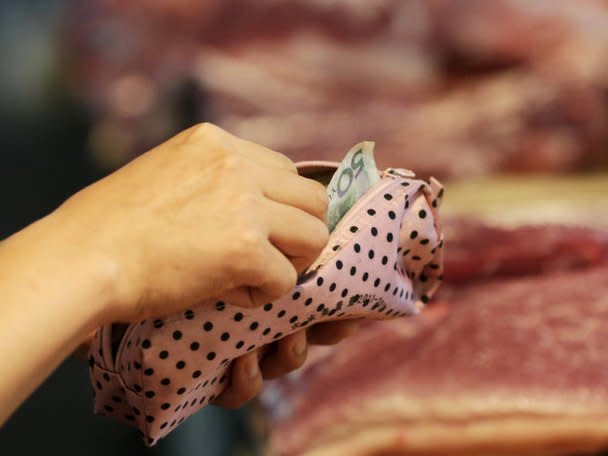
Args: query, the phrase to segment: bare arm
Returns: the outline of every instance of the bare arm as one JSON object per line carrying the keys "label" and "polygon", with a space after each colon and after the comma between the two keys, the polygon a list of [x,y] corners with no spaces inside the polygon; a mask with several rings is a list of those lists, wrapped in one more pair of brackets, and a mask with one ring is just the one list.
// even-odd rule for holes
{"label": "bare arm", "polygon": [[78,240],[68,236],[50,215],[0,243],[0,425],[4,422],[17,407],[104,318],[104,314],[114,293],[112,289],[113,273],[111,265],[80,246]]}

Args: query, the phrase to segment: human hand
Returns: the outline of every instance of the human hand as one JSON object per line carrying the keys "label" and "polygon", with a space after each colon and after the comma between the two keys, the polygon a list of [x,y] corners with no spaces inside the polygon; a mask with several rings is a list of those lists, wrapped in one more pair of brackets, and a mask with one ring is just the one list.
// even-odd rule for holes
{"label": "human hand", "polygon": [[294,164],[281,154],[234,136],[211,124],[201,124],[181,133],[72,197],[53,214],[68,237],[82,249],[104,259],[113,273],[112,298],[104,315],[104,321],[132,321],[170,313],[192,307],[204,300],[219,295],[228,296],[232,304],[244,306],[259,305],[282,296],[295,286],[297,274],[315,259],[327,242],[328,234],[326,225],[327,197],[324,187],[313,180],[298,176]]}
{"label": "human hand", "polygon": [[233,362],[231,380],[225,391],[214,401],[214,405],[230,408],[239,408],[259,394],[262,387],[262,380],[278,378],[300,367],[306,359],[308,344],[330,345],[335,344],[354,333],[359,327],[359,320],[345,320],[318,324],[308,329],[293,333],[270,345],[262,347],[239,358]]}

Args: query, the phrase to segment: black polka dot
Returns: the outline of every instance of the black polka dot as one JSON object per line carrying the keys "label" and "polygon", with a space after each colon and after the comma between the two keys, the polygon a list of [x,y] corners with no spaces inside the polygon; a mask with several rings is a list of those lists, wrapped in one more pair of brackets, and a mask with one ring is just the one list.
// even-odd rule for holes
{"label": "black polka dot", "polygon": [[398,286],[397,288],[396,286],[393,291],[393,296],[395,296],[399,290]]}
{"label": "black polka dot", "polygon": [[152,368],[148,368],[144,370],[144,375],[149,376],[153,375],[154,373],[154,369]]}
{"label": "black polka dot", "polygon": [[405,251],[404,249],[403,255],[404,257],[411,252],[409,251],[411,250],[407,249]]}
{"label": "black polka dot", "polygon": [[104,372],[103,375],[103,379],[107,382],[111,381],[110,380],[110,378],[109,374]]}
{"label": "black polka dot", "polygon": [[278,318],[282,318],[286,313],[287,312],[283,309],[284,310],[280,310],[277,315]]}
{"label": "black polka dot", "polygon": [[178,395],[183,395],[181,394],[185,393],[186,389],[185,387],[181,387],[176,391]]}
{"label": "black polka dot", "polygon": [[418,216],[422,219],[424,219],[426,216],[427,215],[426,211],[422,209],[418,212]]}
{"label": "black polka dot", "polygon": [[339,245],[334,245],[332,248],[333,251],[337,251],[340,247]]}
{"label": "black polka dot", "polygon": [[388,242],[392,242],[393,240],[393,234],[389,232],[386,237],[386,238]]}
{"label": "black polka dot", "polygon": [[160,429],[163,429],[167,427],[168,423],[169,422],[165,422],[161,424]]}
{"label": "black polka dot", "polygon": [[111,398],[113,402],[120,403],[122,402],[121,398],[117,396],[112,396],[112,398]]}
{"label": "black polka dot", "polygon": [[366,272],[365,272],[362,277],[362,281],[364,281],[364,282],[368,280],[369,274]]}
{"label": "black polka dot", "polygon": [[380,278],[376,278],[374,282],[374,287],[378,287],[379,286],[381,282]]}
{"label": "black polka dot", "polygon": [[378,231],[376,227],[372,227],[371,229],[371,233],[373,236],[377,236],[378,232]]}
{"label": "black polka dot", "polygon": [[403,181],[405,182],[401,182],[401,185],[405,187],[405,186],[409,186],[411,184],[408,182]]}
{"label": "black polka dot", "polygon": [[221,311],[225,309],[225,303],[223,301],[220,301],[216,302],[216,309],[219,311]]}
{"label": "black polka dot", "polygon": [[382,265],[386,265],[388,262],[388,258],[387,256],[383,256],[381,261],[382,263]]}
{"label": "black polka dot", "polygon": [[151,342],[147,339],[146,339],[141,343],[141,347],[145,349],[149,349],[151,346]]}
{"label": "black polka dot", "polygon": [[425,245],[429,243],[429,239],[425,239],[427,238],[423,239],[420,242],[420,244]]}
{"label": "black polka dot", "polygon": [[410,235],[411,240],[412,239],[414,239],[418,236],[418,232],[415,230],[413,230]]}
{"label": "black polka dot", "polygon": [[350,229],[351,232],[354,233],[358,231],[358,227],[356,226],[351,226]]}
{"label": "black polka dot", "polygon": [[133,364],[134,368],[138,370],[142,367],[140,363],[136,361],[134,361]]}
{"label": "black polka dot", "polygon": [[281,332],[279,332],[274,335],[274,339],[277,339],[283,336],[283,333]]}
{"label": "black polka dot", "polygon": [[313,300],[312,298],[307,298],[305,302],[305,306],[310,306],[308,305],[312,304]]}
{"label": "black polka dot", "polygon": [[322,312],[325,307],[323,303],[322,303],[318,305],[316,311],[318,312]]}
{"label": "black polka dot", "polygon": [[419,278],[421,282],[425,282],[429,279],[428,278],[426,275],[422,274],[420,274]]}
{"label": "black polka dot", "polygon": [[145,394],[146,398],[153,398],[155,396],[155,392],[153,391],[146,391]]}
{"label": "black polka dot", "polygon": [[415,256],[412,256],[412,259],[416,261],[422,260],[421,259],[421,257],[417,255],[413,255]]}
{"label": "black polka dot", "polygon": [[289,322],[293,324],[294,323],[298,320],[298,316],[292,316],[289,321]]}
{"label": "black polka dot", "polygon": [[[170,408],[170,404],[168,403],[164,403],[161,405],[161,409],[164,410],[168,410],[166,409]],[[166,423],[165,424],[166,426]]]}
{"label": "black polka dot", "polygon": [[390,289],[391,285],[392,284],[388,283],[385,286],[384,291],[386,292]]}
{"label": "black polka dot", "polygon": [[435,208],[437,208],[437,201],[435,198],[432,202],[432,206]]}
{"label": "black polka dot", "polygon": [[254,331],[259,327],[259,323],[257,322],[252,322],[249,327],[250,330]]}
{"label": "black polka dot", "polygon": [[346,288],[342,290],[341,295],[342,298],[346,297],[348,294],[348,288],[347,290]]}
{"label": "black polka dot", "polygon": [[338,270],[341,270],[343,268],[343,264],[342,261],[338,260],[336,263],[336,266]]}
{"label": "black polka dot", "polygon": [[438,193],[437,197],[440,198],[442,198],[444,193],[444,189],[442,187]]}
{"label": "black polka dot", "polygon": [[409,201],[406,199],[404,206],[405,209],[408,209],[409,207]]}
{"label": "black polka dot", "polygon": [[167,358],[169,354],[168,351],[164,350],[159,353],[159,358],[164,359],[166,359]]}
{"label": "black polka dot", "polygon": [[207,355],[207,360],[212,361],[216,356],[215,352],[209,352]]}
{"label": "black polka dot", "polygon": [[184,317],[189,320],[193,319],[194,318],[194,314],[192,310],[186,310],[184,313]]}
{"label": "black polka dot", "polygon": [[222,341],[226,341],[229,340],[230,336],[231,335],[227,332],[224,332],[220,337],[220,338]]}
{"label": "black polka dot", "polygon": [[197,378],[200,377],[201,373],[201,371],[199,370],[197,370],[193,372],[192,375],[193,378]]}
{"label": "black polka dot", "polygon": [[199,343],[195,341],[190,344],[190,349],[193,351],[195,351],[199,349],[200,348],[200,344]]}
{"label": "black polka dot", "polygon": [[147,417],[146,415],[146,420],[149,424],[150,423],[154,422],[155,418],[152,416],[148,415]]}
{"label": "black polka dot", "polygon": [[185,361],[181,360],[176,363],[176,368],[181,370],[182,369],[184,368],[186,364]]}
{"label": "black polka dot", "polygon": [[112,409],[114,408],[108,405],[105,405],[104,408],[107,412],[113,412],[114,409]]}
{"label": "black polka dot", "polygon": [[234,321],[238,322],[242,320],[243,318],[243,314],[240,312],[239,312],[234,315]]}
{"label": "black polka dot", "polygon": [[292,298],[294,300],[298,300],[301,295],[302,294],[298,291],[297,291],[293,293]]}
{"label": "black polka dot", "polygon": [[389,201],[390,200],[393,198],[391,194],[386,193],[385,195],[384,193],[384,196],[385,200]]}
{"label": "black polka dot", "polygon": [[238,349],[241,349],[244,345],[244,341],[240,340],[242,341],[236,342],[238,343],[234,346]]}
{"label": "black polka dot", "polygon": [[330,310],[328,314],[329,316],[333,316],[336,312],[336,309],[331,309],[333,310]]}
{"label": "black polka dot", "polygon": [[206,398],[206,396],[204,396],[200,399],[199,404],[200,405],[201,405],[205,402]]}
{"label": "black polka dot", "polygon": [[353,247],[356,253],[359,253],[361,249],[360,244],[356,243],[355,243]]}
{"label": "black polka dot", "polygon": [[317,286],[322,286],[322,285],[324,281],[323,277],[318,277],[317,280]]}
{"label": "black polka dot", "polygon": [[376,211],[373,209],[368,209],[367,211],[368,215],[372,216],[376,214]]}
{"label": "black polka dot", "polygon": [[[254,345],[250,345],[247,349],[248,352],[251,351],[257,347]],[[213,385],[213,382],[217,379],[213,379],[212,383]]]}
{"label": "black polka dot", "polygon": [[355,266],[352,266],[350,269],[350,275],[353,276],[355,275],[357,271]]}
{"label": "black polka dot", "polygon": [[388,215],[390,219],[394,220],[396,217],[396,216],[395,212],[391,210],[391,211],[388,212]]}
{"label": "black polka dot", "polygon": [[272,310],[273,306],[273,304],[272,303],[268,303],[264,305],[263,309],[268,312],[268,311]]}
{"label": "black polka dot", "polygon": [[432,263],[428,266],[432,269],[436,270],[440,268],[441,267],[437,264]]}
{"label": "black polka dot", "polygon": [[132,408],[134,409],[132,409],[134,413],[136,416],[140,416],[141,413],[140,412],[138,408],[134,407]]}
{"label": "black polka dot", "polygon": [[375,255],[375,254],[374,250],[369,250],[368,255],[369,259],[373,259]]}
{"label": "black polka dot", "polygon": [[204,330],[207,331],[211,331],[213,328],[213,323],[209,321],[207,321],[203,326]]}
{"label": "black polka dot", "polygon": [[153,326],[156,328],[161,328],[163,325],[163,321],[159,319],[158,319],[154,321]]}
{"label": "black polka dot", "polygon": [[421,301],[426,304],[427,302],[428,304],[429,298],[429,297],[425,295],[422,295],[421,297]]}
{"label": "black polka dot", "polygon": [[178,330],[177,330],[173,332],[172,336],[174,340],[180,340],[182,337],[182,332]]}
{"label": "black polka dot", "polygon": [[332,292],[336,289],[336,283],[332,283],[329,288],[329,291]]}
{"label": "black polka dot", "polygon": [[265,336],[269,334],[271,330],[271,328],[267,328],[261,333]]}
{"label": "black polka dot", "polygon": [[140,385],[136,384],[134,384],[134,390],[139,393],[140,392],[142,391],[142,387]]}
{"label": "black polka dot", "polygon": [[169,385],[171,382],[169,378],[163,378],[160,383],[165,386]]}

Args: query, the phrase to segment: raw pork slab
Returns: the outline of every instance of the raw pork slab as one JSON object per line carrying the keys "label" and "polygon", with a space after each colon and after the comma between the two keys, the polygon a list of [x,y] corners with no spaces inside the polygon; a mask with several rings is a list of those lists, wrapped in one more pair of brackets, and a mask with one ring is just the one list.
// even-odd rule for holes
{"label": "raw pork slab", "polygon": [[608,269],[598,268],[574,273],[565,272],[534,278],[517,279],[469,288],[454,299],[450,306],[436,305],[417,319],[373,324],[341,346],[316,355],[318,359],[288,379],[272,383],[265,391],[265,401],[271,410],[271,453],[279,455],[379,455],[398,454],[431,455],[569,454],[597,450],[608,445],[608,354],[606,347],[608,328]]}

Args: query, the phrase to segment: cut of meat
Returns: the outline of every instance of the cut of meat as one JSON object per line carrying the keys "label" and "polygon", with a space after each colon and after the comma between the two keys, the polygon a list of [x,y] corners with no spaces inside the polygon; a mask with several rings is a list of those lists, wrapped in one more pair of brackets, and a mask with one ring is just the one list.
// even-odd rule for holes
{"label": "cut of meat", "polygon": [[320,362],[313,362],[289,379],[272,383],[265,391],[265,400],[274,410],[272,418],[271,452],[280,455],[309,455],[468,454],[564,454],[598,449],[608,444],[608,355],[605,349],[606,331],[608,327],[608,269],[601,268],[573,273],[558,273],[535,278],[517,279],[469,288],[453,299],[450,306],[431,306],[420,318],[372,324],[341,346],[327,350]]}
{"label": "cut of meat", "polygon": [[448,252],[445,261],[444,281],[452,285],[468,282],[515,276],[538,275],[554,271],[574,270],[608,263],[608,231],[596,230],[583,227],[555,226],[527,226],[511,229],[487,225],[463,218],[452,218],[444,222]]}
{"label": "cut of meat", "polygon": [[[173,131],[201,120],[211,120],[242,136],[276,149],[295,159],[337,159],[348,145],[364,139],[376,140],[379,165],[407,167],[422,177],[487,175],[502,171],[525,172],[565,172],[606,164],[608,67],[605,56],[608,52],[608,4],[594,0],[534,0],[440,0],[242,0],[103,2],[99,0],[75,4],[68,43],[78,75],[78,89],[100,120],[93,136],[95,146],[109,148],[121,143],[124,150],[141,151],[156,145]],[[122,141],[106,139],[113,131]]]}

